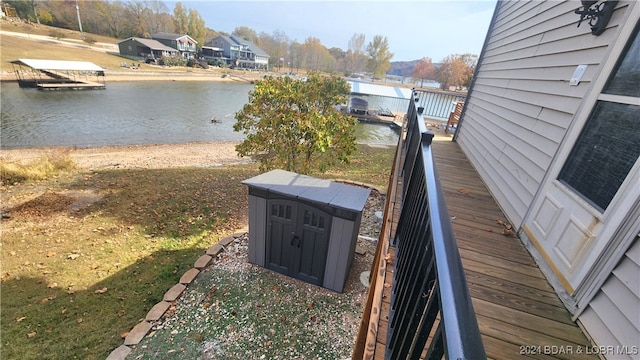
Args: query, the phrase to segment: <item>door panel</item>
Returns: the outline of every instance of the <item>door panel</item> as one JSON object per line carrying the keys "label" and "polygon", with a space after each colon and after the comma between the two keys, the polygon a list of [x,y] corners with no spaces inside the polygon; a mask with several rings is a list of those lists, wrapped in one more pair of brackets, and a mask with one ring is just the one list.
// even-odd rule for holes
{"label": "door panel", "polygon": [[331,218],[329,214],[314,207],[288,200],[274,199],[268,201],[269,216],[267,245],[267,268],[292,277],[317,285],[322,285],[324,276],[330,231],[329,230]]}
{"label": "door panel", "polygon": [[325,268],[329,237],[328,226],[330,222],[330,215],[318,209],[306,205],[302,205],[299,214],[304,219],[300,223],[302,236],[299,249],[300,255],[294,266],[294,277],[313,284],[321,285],[323,281]]}
{"label": "door panel", "polygon": [[267,267],[272,270],[288,275],[290,272],[290,261],[292,249],[290,243],[294,229],[294,216],[296,209],[294,202],[283,200],[269,200],[268,204],[269,214],[269,231],[267,241]]}

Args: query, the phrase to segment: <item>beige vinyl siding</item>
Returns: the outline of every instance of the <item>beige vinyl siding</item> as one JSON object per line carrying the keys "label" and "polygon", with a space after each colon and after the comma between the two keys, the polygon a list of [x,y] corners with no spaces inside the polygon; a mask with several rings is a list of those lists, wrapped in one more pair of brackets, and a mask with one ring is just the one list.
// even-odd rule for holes
{"label": "beige vinyl siding", "polygon": [[[616,26],[622,21],[627,3],[620,2],[605,32],[599,36],[592,36],[587,22],[577,28],[578,16],[574,12],[579,5],[577,1],[504,1],[499,4],[498,13],[486,43],[457,138],[463,151],[472,162],[513,225],[519,227],[577,111],[583,105],[583,97],[591,90],[591,81],[598,76],[611,44],[617,36]],[[582,64],[589,65],[578,86],[570,86],[569,81],[577,66]]]}
{"label": "beige vinyl siding", "polygon": [[640,359],[639,348],[640,331],[638,327],[640,323],[640,242],[637,237],[634,244],[627,252],[584,312],[579,316],[579,320],[588,331],[590,335],[598,345],[607,346],[626,346],[632,351],[632,346],[636,346],[636,356],[624,356],[620,353],[610,358],[621,359]]}

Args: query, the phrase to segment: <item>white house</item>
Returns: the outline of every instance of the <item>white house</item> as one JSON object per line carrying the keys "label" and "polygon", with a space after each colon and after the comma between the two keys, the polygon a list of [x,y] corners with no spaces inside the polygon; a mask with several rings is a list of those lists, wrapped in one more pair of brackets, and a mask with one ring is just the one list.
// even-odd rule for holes
{"label": "white house", "polygon": [[207,58],[221,60],[227,64],[235,67],[255,69],[263,69],[268,67],[269,55],[255,44],[252,42],[233,35],[227,36],[222,35],[210,40],[203,45],[203,55]]}
{"label": "white house", "polygon": [[570,312],[597,345],[613,347],[602,354],[609,359],[640,359],[640,37],[640,1],[597,1],[601,9],[613,8],[607,25],[603,26],[607,16],[601,17],[592,34],[588,18],[579,25],[580,13],[585,10],[580,1],[499,0],[484,45],[455,138],[486,184]]}

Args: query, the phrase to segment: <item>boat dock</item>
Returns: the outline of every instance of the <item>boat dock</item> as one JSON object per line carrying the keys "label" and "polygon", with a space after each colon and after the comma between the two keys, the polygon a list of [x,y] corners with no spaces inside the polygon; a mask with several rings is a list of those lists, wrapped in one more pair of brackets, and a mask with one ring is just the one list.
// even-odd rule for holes
{"label": "boat dock", "polygon": [[19,59],[10,62],[14,65],[14,71],[20,87],[27,88],[37,88],[41,90],[76,90],[105,89],[104,73],[104,69],[90,62],[54,60],[28,59]]}

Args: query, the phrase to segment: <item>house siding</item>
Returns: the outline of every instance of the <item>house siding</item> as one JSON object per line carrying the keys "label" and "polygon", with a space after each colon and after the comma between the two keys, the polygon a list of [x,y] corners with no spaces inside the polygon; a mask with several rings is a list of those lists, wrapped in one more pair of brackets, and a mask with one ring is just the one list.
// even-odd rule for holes
{"label": "house siding", "polygon": [[616,349],[628,349],[629,351],[619,351],[615,354],[615,359],[640,359],[640,327],[640,241],[637,236],[635,242],[611,274],[598,293],[579,317],[580,321],[597,344],[604,346],[612,346]]}
{"label": "house siding", "polygon": [[[588,23],[583,23],[579,29],[576,25],[578,17],[574,12],[580,3],[573,1],[503,1],[498,3],[494,23],[486,41],[481,60],[456,139],[483,178],[488,187],[515,227],[520,227],[568,128],[592,86],[592,80],[600,73],[602,65],[617,34],[616,28],[624,18],[627,2],[620,2],[605,32],[599,36],[593,36],[588,30]],[[582,64],[589,66],[578,86],[569,86],[569,81],[576,67]]]}
{"label": "house siding", "polygon": [[119,51],[120,56],[121,55],[128,56],[137,56],[137,47],[141,45],[133,39],[129,39],[118,43]]}

